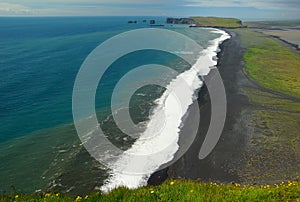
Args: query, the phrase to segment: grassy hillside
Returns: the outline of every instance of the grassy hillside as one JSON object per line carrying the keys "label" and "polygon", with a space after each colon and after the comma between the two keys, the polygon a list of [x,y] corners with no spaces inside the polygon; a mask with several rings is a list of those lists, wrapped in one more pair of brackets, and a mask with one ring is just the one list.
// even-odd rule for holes
{"label": "grassy hillside", "polygon": [[37,195],[33,196],[16,194],[9,197],[1,197],[2,201],[47,201],[51,202],[62,201],[101,201],[105,202],[126,201],[152,202],[155,201],[300,201],[300,182],[290,182],[272,186],[267,185],[265,186],[241,186],[240,184],[228,185],[219,185],[215,183],[201,183],[189,181],[168,181],[161,185],[154,187],[148,186],[139,188],[135,190],[129,190],[125,188],[119,188],[108,194],[103,194],[99,192],[84,196],[78,196],[73,198],[57,193],[48,193],[41,195]]}
{"label": "grassy hillside", "polygon": [[241,20],[234,18],[227,18],[209,17],[191,17],[196,23],[198,26],[211,27],[216,27],[233,28],[238,28],[242,27],[242,23]]}

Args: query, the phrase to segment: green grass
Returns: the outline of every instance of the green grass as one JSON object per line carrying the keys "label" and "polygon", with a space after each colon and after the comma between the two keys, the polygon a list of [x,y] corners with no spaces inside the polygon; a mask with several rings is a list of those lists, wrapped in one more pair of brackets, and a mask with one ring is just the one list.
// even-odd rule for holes
{"label": "green grass", "polygon": [[53,193],[49,193],[41,195],[32,195],[34,196],[18,194],[7,196],[1,198],[2,201],[41,201],[45,202],[68,201],[101,201],[105,202],[128,201],[132,202],[137,201],[141,202],[164,201],[244,201],[300,201],[300,182],[289,182],[271,186],[267,185],[263,186],[243,186],[238,184],[232,185],[222,185],[214,183],[201,183],[190,181],[167,181],[163,184],[155,187],[149,186],[139,188],[135,190],[130,190],[122,187],[115,190],[108,194],[103,194],[99,192],[84,196],[79,196],[72,198],[61,194]]}
{"label": "green grass", "polygon": [[191,17],[196,23],[197,25],[207,27],[216,27],[233,28],[238,28],[242,27],[242,23],[239,19],[233,18],[227,18],[209,17]]}
{"label": "green grass", "polygon": [[257,105],[257,104],[270,109],[277,110],[293,112],[300,113],[300,102],[296,102],[291,100],[285,99],[281,97],[275,95],[268,92],[264,92],[258,89],[254,88],[246,88],[242,89],[249,95],[249,101],[252,103]]}
{"label": "green grass", "polygon": [[[249,141],[247,151],[243,153],[243,162],[237,172],[247,183],[265,183],[267,182],[271,184],[277,183],[281,180],[289,180],[298,179],[300,175],[299,164],[300,166],[300,146],[299,148],[300,138],[299,134],[300,128],[298,121],[300,118],[300,113],[291,113],[282,111],[265,109],[266,110],[254,110],[249,124],[249,128],[253,128],[253,131],[248,135]],[[255,103],[264,103],[264,100],[256,100]]]}
{"label": "green grass", "polygon": [[269,37],[259,33],[246,29],[237,31],[241,34],[242,45],[248,48],[244,56],[245,66],[250,76],[256,80],[260,85],[266,88],[299,98],[300,98],[300,55],[284,47],[276,41]]}
{"label": "green grass", "polygon": [[298,20],[291,20],[289,21],[251,21],[245,22],[246,25],[253,26],[295,26],[300,25],[300,21]]}

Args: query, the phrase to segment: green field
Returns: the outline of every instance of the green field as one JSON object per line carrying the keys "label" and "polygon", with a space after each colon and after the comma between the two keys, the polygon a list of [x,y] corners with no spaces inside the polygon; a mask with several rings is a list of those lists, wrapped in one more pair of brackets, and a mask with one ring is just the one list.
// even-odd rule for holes
{"label": "green field", "polygon": [[138,202],[169,201],[226,201],[300,201],[300,182],[289,182],[271,186],[267,185],[261,186],[243,186],[239,184],[227,185],[212,183],[201,183],[190,181],[167,181],[163,184],[155,187],[149,186],[139,188],[134,190],[130,190],[126,188],[119,188],[108,194],[104,194],[99,192],[84,196],[77,196],[73,198],[57,193],[49,193],[32,196],[15,194],[11,196],[1,197],[2,201],[47,201],[51,202],[62,201],[101,201],[105,202],[128,201],[132,202],[136,201]]}
{"label": "green field", "polygon": [[215,27],[232,28],[238,28],[242,27],[242,23],[239,19],[233,18],[227,18],[209,17],[189,17],[191,18],[195,21],[198,26],[209,27]]}
{"label": "green field", "polygon": [[248,48],[244,56],[245,66],[250,76],[254,79],[263,87],[288,95],[298,98],[300,98],[300,55],[294,52],[283,46],[273,39],[265,35],[252,31],[248,29],[239,30],[239,32],[242,36],[242,45]]}

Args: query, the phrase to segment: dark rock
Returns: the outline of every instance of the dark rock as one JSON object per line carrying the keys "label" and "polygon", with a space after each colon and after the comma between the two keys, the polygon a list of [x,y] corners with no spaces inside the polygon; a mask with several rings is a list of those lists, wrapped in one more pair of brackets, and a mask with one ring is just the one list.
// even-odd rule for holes
{"label": "dark rock", "polygon": [[150,20],[150,24],[152,25],[155,24],[155,20]]}
{"label": "dark rock", "polygon": [[189,18],[167,18],[167,24],[193,24],[195,23],[193,19]]}

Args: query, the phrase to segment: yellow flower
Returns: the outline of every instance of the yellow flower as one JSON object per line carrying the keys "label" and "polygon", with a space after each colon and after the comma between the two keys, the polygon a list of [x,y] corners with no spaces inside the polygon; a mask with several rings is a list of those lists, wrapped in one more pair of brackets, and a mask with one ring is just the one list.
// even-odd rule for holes
{"label": "yellow flower", "polygon": [[152,190],[149,192],[152,194],[155,192]]}
{"label": "yellow flower", "polygon": [[19,197],[19,195],[15,195],[15,199],[18,199]]}
{"label": "yellow flower", "polygon": [[83,198],[86,199],[88,198],[88,195],[87,195]]}
{"label": "yellow flower", "polygon": [[82,198],[81,196],[77,196],[75,200],[75,201],[79,201],[83,199]]}
{"label": "yellow flower", "polygon": [[195,191],[192,189],[189,191],[192,193]]}
{"label": "yellow flower", "polygon": [[170,185],[173,185],[174,183],[174,181],[172,181],[171,180]]}
{"label": "yellow flower", "polygon": [[54,194],[56,195],[57,198],[59,195],[59,193]]}
{"label": "yellow flower", "polygon": [[52,195],[50,193],[46,193],[45,196],[46,197],[50,197]]}

